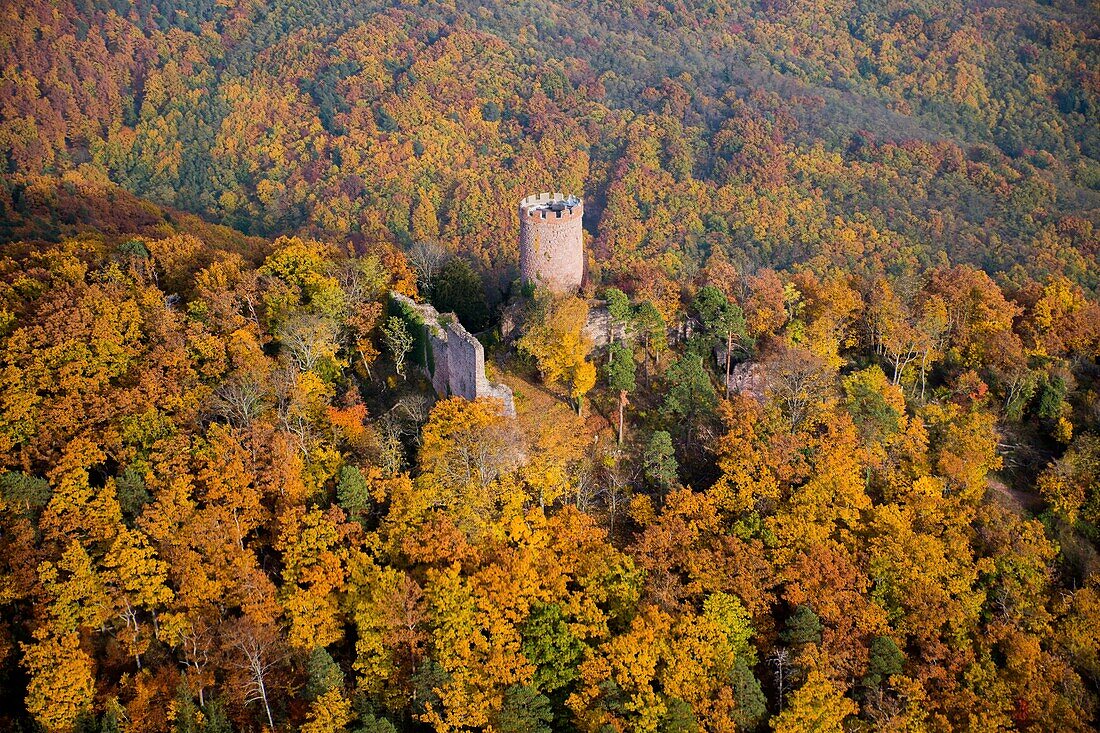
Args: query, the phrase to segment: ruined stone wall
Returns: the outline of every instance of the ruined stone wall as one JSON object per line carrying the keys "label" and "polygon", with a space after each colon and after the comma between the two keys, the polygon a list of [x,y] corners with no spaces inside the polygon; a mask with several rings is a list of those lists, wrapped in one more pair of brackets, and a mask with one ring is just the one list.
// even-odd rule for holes
{"label": "ruined stone wall", "polygon": [[458,396],[470,400],[486,397],[499,399],[503,402],[505,415],[515,416],[512,390],[504,384],[490,383],[485,374],[484,349],[480,342],[467,331],[453,314],[440,315],[431,305],[418,303],[399,293],[391,293],[391,298],[406,309],[416,313],[423,322],[424,335],[431,357],[423,360],[426,365],[422,368],[439,397]]}
{"label": "ruined stone wall", "polygon": [[522,281],[526,284],[540,285],[554,292],[565,293],[575,292],[580,288],[584,273],[583,218],[583,202],[578,198],[574,204],[555,211],[551,207],[554,203],[567,201],[568,197],[560,192],[536,194],[525,198],[519,203],[520,235],[520,266]]}

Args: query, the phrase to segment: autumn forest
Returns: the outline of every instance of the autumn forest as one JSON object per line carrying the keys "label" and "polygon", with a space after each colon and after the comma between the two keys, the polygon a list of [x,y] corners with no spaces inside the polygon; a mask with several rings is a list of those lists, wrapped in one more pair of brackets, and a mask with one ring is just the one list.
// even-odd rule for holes
{"label": "autumn forest", "polygon": [[[0,729],[20,733],[618,733],[1088,731],[1100,724],[1100,8],[1095,0],[543,0],[328,0],[6,0],[0,16]],[[519,200],[545,190],[583,195],[584,286],[555,293],[521,277]],[[395,294],[429,305],[477,339],[488,379],[510,390],[514,403],[436,394],[428,330]]]}

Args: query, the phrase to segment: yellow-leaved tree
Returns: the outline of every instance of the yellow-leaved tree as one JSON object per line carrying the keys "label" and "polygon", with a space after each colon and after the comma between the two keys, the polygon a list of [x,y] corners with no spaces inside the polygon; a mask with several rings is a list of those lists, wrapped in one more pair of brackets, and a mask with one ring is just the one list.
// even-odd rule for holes
{"label": "yellow-leaved tree", "polygon": [[[422,447],[419,455],[421,475],[416,479],[414,501],[422,510],[441,509],[452,515],[460,526],[471,531],[499,515],[505,508],[522,506],[525,496],[520,492],[514,491],[504,479],[522,464],[523,457],[520,434],[513,421],[502,413],[500,401],[490,399],[466,400],[451,397],[436,404],[422,432]],[[399,507],[397,516],[406,507]]]}
{"label": "yellow-leaved tree", "polygon": [[122,519],[113,480],[108,480],[106,486],[99,488],[91,487],[88,468],[105,459],[103,451],[87,438],[76,438],[67,445],[61,458],[49,475],[54,491],[40,524],[48,536],[60,540],[76,538],[89,543],[108,543],[117,532]]}
{"label": "yellow-leaved tree", "polygon": [[843,691],[825,675],[821,664],[815,660],[808,672],[804,684],[791,695],[784,710],[771,721],[772,729],[778,733],[805,733],[810,730],[819,733],[839,733],[844,730],[843,723],[845,719],[858,711],[858,707],[854,701],[844,696]]}
{"label": "yellow-leaved tree", "polygon": [[349,557],[352,552],[348,547],[347,536],[351,525],[346,524],[342,511],[337,506],[324,513],[318,507],[308,511],[301,507],[293,507],[282,516],[283,528],[275,547],[282,551],[284,564],[282,598],[284,612],[290,624],[289,639],[291,645],[303,649],[324,646],[338,641],[342,632],[342,621],[337,596],[344,588]]}
{"label": "yellow-leaved tree", "polygon": [[73,631],[57,633],[50,624],[36,631],[36,641],[32,644],[23,645],[24,655],[23,663],[29,675],[25,702],[28,710],[44,728],[52,733],[71,730],[79,715],[91,708],[94,686],[92,659],[80,648],[79,634]]}
{"label": "yellow-leaved tree", "polygon": [[595,383],[595,366],[585,359],[593,344],[583,331],[588,315],[588,305],[576,296],[557,296],[541,290],[536,295],[523,337],[518,342],[519,349],[534,359],[543,381],[549,384],[559,384],[567,388],[579,414],[583,408],[583,398]]}

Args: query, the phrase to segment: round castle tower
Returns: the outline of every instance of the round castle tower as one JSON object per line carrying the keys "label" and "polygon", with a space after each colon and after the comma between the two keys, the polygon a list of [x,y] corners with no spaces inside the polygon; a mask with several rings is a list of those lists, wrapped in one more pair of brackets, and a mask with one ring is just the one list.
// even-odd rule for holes
{"label": "round castle tower", "polygon": [[582,226],[583,203],[579,197],[556,192],[535,194],[522,199],[519,204],[520,234],[520,269],[523,283],[541,286],[558,293],[575,292],[581,287],[584,268],[583,230]]}

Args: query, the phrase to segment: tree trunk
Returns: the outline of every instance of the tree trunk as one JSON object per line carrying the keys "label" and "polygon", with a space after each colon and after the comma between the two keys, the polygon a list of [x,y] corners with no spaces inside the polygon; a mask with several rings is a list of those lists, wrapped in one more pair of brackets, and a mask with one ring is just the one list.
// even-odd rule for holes
{"label": "tree trunk", "polygon": [[921,388],[920,398],[923,403],[925,396],[926,382],[927,362],[928,354],[926,351],[922,357],[921,366]]}
{"label": "tree trunk", "polygon": [[260,675],[258,681],[259,690],[271,730],[275,730],[273,719],[266,692],[266,687],[262,675]]}
{"label": "tree trunk", "polygon": [[730,394],[730,389],[729,385],[730,381],[732,349],[732,331],[727,332],[727,344],[725,380],[725,397],[728,401]]}
{"label": "tree trunk", "polygon": [[623,441],[624,427],[624,410],[627,400],[627,394],[625,390],[621,390],[620,393],[618,411],[619,424],[618,427],[618,443],[621,445]]}
{"label": "tree trunk", "polygon": [[366,359],[362,348],[357,347],[357,351],[360,356],[361,360],[368,377],[368,379],[373,380],[369,362]]}

